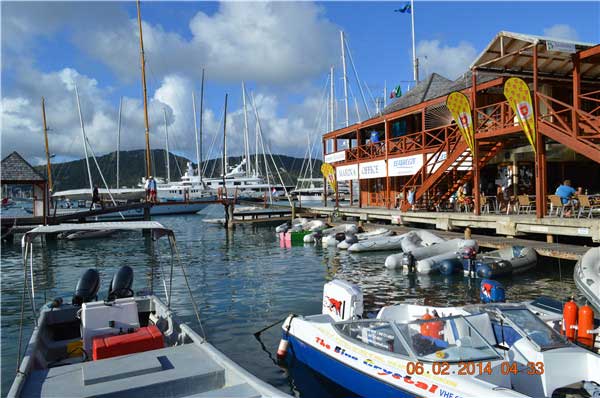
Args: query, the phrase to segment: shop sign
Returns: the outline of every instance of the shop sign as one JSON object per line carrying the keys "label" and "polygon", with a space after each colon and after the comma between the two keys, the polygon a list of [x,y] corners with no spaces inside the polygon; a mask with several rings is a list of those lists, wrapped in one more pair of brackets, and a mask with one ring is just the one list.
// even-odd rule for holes
{"label": "shop sign", "polygon": [[359,179],[366,179],[386,177],[387,173],[386,166],[386,160],[380,160],[378,161],[368,162],[359,164]]}
{"label": "shop sign", "polygon": [[423,155],[419,155],[421,154],[411,156],[398,158],[388,159],[388,176],[406,176],[415,174],[422,168],[423,164]]}
{"label": "shop sign", "polygon": [[345,161],[346,159],[346,151],[337,151],[339,152],[335,152],[328,154],[326,154],[324,158],[325,163],[332,163],[336,162]]}
{"label": "shop sign", "polygon": [[336,172],[337,180],[340,181],[357,180],[359,177],[359,169],[358,164],[349,165],[341,166],[336,167]]}

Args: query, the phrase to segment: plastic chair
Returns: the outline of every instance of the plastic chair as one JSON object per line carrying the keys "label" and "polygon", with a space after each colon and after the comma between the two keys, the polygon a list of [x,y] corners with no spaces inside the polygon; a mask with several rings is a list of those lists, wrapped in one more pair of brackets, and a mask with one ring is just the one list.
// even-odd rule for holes
{"label": "plastic chair", "polygon": [[531,211],[535,210],[534,202],[531,202],[528,195],[518,195],[517,198],[517,214],[521,213],[523,210],[525,214],[529,214]]}
{"label": "plastic chair", "polygon": [[579,195],[577,198],[579,202],[579,209],[577,217],[581,218],[582,214],[587,211],[588,215],[587,214],[587,218],[592,218],[593,216],[593,211],[596,209],[600,209],[600,205],[595,205],[591,204],[591,203],[588,196],[586,195]]}
{"label": "plastic chair", "polygon": [[549,215],[552,215],[553,210],[556,209],[555,214],[556,216],[563,217],[566,208],[572,208],[572,204],[570,202],[566,204],[563,204],[561,199],[562,198],[557,195],[549,195],[548,197],[550,201],[550,208]]}

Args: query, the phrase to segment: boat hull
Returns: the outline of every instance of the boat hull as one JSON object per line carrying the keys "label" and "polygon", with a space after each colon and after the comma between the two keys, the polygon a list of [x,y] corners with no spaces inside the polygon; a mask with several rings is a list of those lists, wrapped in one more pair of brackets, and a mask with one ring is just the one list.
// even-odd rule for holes
{"label": "boat hull", "polygon": [[417,395],[411,393],[382,382],[339,361],[313,348],[308,344],[296,337],[289,335],[288,339],[289,343],[288,351],[293,354],[295,358],[326,378],[359,396],[366,397],[416,397]]}

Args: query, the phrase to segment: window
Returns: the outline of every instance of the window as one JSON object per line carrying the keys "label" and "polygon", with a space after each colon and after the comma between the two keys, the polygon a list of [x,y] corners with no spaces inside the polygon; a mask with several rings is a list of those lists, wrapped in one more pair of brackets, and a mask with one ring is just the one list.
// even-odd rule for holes
{"label": "window", "polygon": [[386,352],[390,352],[406,356],[408,356],[408,352],[388,321],[355,321],[338,323],[333,326],[343,335],[352,339],[357,340],[362,343]]}

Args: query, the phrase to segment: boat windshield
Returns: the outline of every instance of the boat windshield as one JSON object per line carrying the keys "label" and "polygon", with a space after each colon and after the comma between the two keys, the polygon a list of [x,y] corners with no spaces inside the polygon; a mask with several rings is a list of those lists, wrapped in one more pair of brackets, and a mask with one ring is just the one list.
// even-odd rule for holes
{"label": "boat windshield", "polygon": [[502,315],[513,323],[517,332],[522,336],[527,338],[538,346],[539,350],[545,350],[564,347],[570,345],[567,339],[551,328],[527,309],[521,308],[517,309],[500,309]]}
{"label": "boat windshield", "polygon": [[408,356],[408,352],[397,333],[392,326],[390,322],[378,320],[359,320],[357,321],[347,321],[334,324],[334,327],[343,335],[351,339],[382,351]]}
{"label": "boat windshield", "polygon": [[[396,323],[395,325],[418,359],[425,362],[457,362],[491,360],[501,358],[482,336],[472,323],[463,316],[453,316],[455,317],[435,318],[428,320],[420,320],[407,323]],[[473,320],[483,332],[491,332],[489,317],[485,315]]]}

